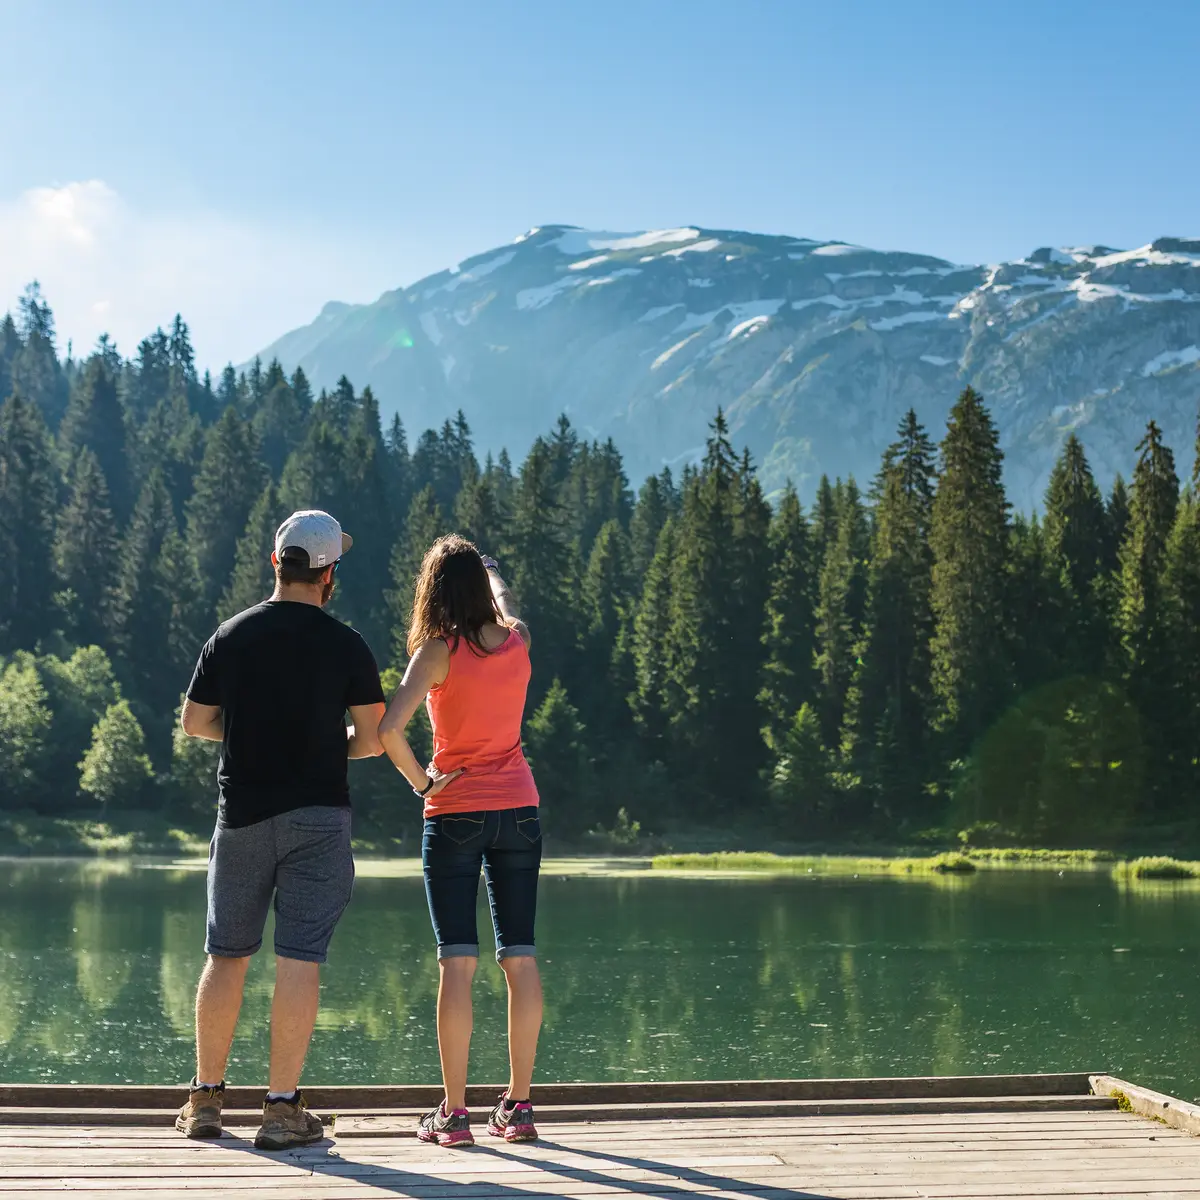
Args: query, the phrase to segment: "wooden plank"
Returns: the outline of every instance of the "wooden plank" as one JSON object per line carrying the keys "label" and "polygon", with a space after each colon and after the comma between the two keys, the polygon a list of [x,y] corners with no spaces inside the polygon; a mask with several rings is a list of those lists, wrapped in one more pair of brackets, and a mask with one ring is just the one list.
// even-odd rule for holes
{"label": "wooden plank", "polygon": [[[1089,1095],[1092,1072],[1008,1075],[656,1082],[555,1083],[535,1084],[535,1100],[541,1105],[680,1103],[739,1101],[936,1098],[941,1097]],[[0,1108],[177,1108],[187,1096],[185,1087],[165,1085],[104,1085],[0,1084]],[[427,1111],[442,1098],[441,1086],[304,1085],[305,1095],[314,1107],[343,1108],[421,1108]],[[260,1107],[266,1087],[228,1087],[225,1099],[230,1108]],[[469,1105],[491,1107],[504,1085],[474,1085],[467,1089]]]}
{"label": "wooden plank", "polygon": [[1149,1117],[1194,1136],[1200,1136],[1200,1106],[1106,1075],[1092,1077],[1091,1086],[1095,1094],[1115,1099],[1122,1110],[1126,1106],[1120,1102],[1122,1096],[1128,1102],[1128,1110],[1144,1117]]}
{"label": "wooden plank", "polygon": [[[853,1116],[880,1113],[897,1115],[927,1112],[954,1113],[970,1112],[1099,1111],[1115,1109],[1116,1102],[1102,1096],[1046,1096],[770,1101],[730,1102],[712,1105],[659,1103],[620,1107],[596,1105],[536,1107],[538,1121],[548,1123],[605,1118],[625,1120],[680,1119],[719,1117],[727,1119],[817,1116]],[[339,1113],[335,1126],[339,1137],[393,1136],[413,1129],[414,1114],[402,1113],[373,1116],[361,1116]]]}
{"label": "wooden plank", "polygon": [[[746,1101],[698,1103],[671,1102],[622,1106],[592,1104],[537,1106],[538,1121],[549,1123],[580,1121],[609,1117],[623,1119],[758,1118],[820,1115],[913,1114],[923,1112],[1099,1111],[1117,1107],[1113,1099],[1095,1095],[1026,1095],[1011,1097],[985,1097],[885,1099]],[[0,1107],[0,1126],[25,1125],[122,1125],[173,1126],[177,1110],[156,1108],[112,1108]],[[384,1110],[377,1117],[372,1110],[356,1112],[310,1102],[312,1108],[324,1117],[336,1112],[343,1132],[365,1137],[375,1128],[412,1130],[423,1109]],[[229,1120],[241,1123],[256,1121],[261,1111],[235,1109],[229,1112]],[[490,1111],[490,1104],[485,1108],[472,1105],[482,1118]]]}

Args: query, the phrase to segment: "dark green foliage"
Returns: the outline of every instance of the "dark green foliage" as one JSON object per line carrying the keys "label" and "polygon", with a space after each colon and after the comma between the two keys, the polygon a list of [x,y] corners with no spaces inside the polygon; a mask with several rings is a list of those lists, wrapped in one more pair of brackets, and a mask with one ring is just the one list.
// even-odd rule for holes
{"label": "dark green foliage", "polygon": [[[418,435],[414,452],[399,418],[383,423],[375,396],[345,379],[315,400],[301,370],[288,378],[278,362],[200,376],[184,321],[151,334],[127,363],[105,337],[85,361],[57,361],[50,308],[32,288],[15,319],[0,320],[0,502],[9,539],[0,589],[0,803],[59,815],[115,806],[164,807],[170,819],[193,825],[212,818],[215,747],[185,738],[176,727],[180,694],[213,623],[265,598],[274,586],[270,558],[276,526],[294,508],[328,508],[356,538],[329,611],[361,629],[388,670],[389,694],[400,680],[414,576],[432,540],[455,528],[497,557],[534,636],[527,741],[552,832],[593,848],[633,845],[636,824],[662,837],[736,824],[756,839],[906,839],[937,829],[987,828],[1024,841],[1118,843],[1135,829],[1193,831],[1200,780],[1200,478],[1180,497],[1172,454],[1151,424],[1128,490],[1118,478],[1104,505],[1080,443],[1069,437],[1050,480],[1042,516],[1009,518],[994,427],[980,397],[968,388],[953,409],[939,458],[914,412],[907,413],[864,500],[854,483],[822,479],[809,517],[790,488],[770,511],[748,457],[735,451],[719,412],[702,463],[646,479],[634,503],[616,446],[583,437],[564,415],[515,467],[504,450],[479,465],[463,415]],[[370,838],[407,840],[420,829],[419,806],[397,806],[395,769],[383,760],[351,768],[355,801]],[[419,758],[432,753],[424,708],[408,730]]]}
{"label": "dark green foliage", "polygon": [[57,589],[56,603],[64,618],[66,632],[79,644],[111,645],[116,623],[116,582],[123,568],[119,554],[120,542],[103,471],[92,449],[86,446],[75,457],[69,481],[70,490],[66,502],[59,512],[54,543],[54,564]]}
{"label": "dark green foliage", "polygon": [[244,531],[252,508],[268,482],[269,474],[261,458],[259,438],[252,424],[240,418],[234,409],[228,407],[217,422],[207,432],[203,457],[195,477],[192,494],[185,507],[187,544],[195,558],[201,581],[202,598],[210,614],[215,611],[217,600],[227,585],[238,540]]}
{"label": "dark green foliage", "polygon": [[768,749],[778,754],[784,735],[791,729],[795,715],[804,704],[811,704],[815,697],[816,676],[814,670],[815,639],[814,618],[815,583],[808,526],[796,492],[789,485],[771,522],[769,537],[770,564],[765,626],[762,636],[766,657],[758,700],[763,711],[763,736]]}
{"label": "dark green foliage", "polygon": [[391,662],[399,664],[407,661],[406,639],[411,619],[415,583],[423,557],[434,540],[448,532],[445,516],[438,504],[432,487],[427,485],[414,496],[409,507],[402,534],[393,549],[390,561],[390,589],[386,596],[392,631]]}
{"label": "dark green foliage", "polygon": [[561,682],[554,678],[541,704],[526,721],[525,746],[549,828],[560,833],[581,833],[589,827],[592,817],[588,764],[585,748],[586,731]]}
{"label": "dark green foliage", "polygon": [[844,718],[846,701],[857,660],[857,646],[865,613],[869,528],[858,488],[852,478],[844,486],[840,481],[834,493],[833,527],[822,539],[825,547],[819,575],[815,617],[816,663],[818,678],[818,705],[825,745],[836,745]]}
{"label": "dark green foliage", "polygon": [[932,680],[936,706],[935,723],[952,755],[963,752],[983,733],[1011,696],[1013,673],[1006,612],[1006,578],[1009,555],[1008,507],[1001,480],[1001,454],[995,427],[979,395],[968,387],[951,410],[947,433],[941,447],[940,475],[931,513],[930,540],[933,560],[931,602],[934,620],[932,645]]}
{"label": "dark green foliage", "polygon": [[9,648],[34,646],[52,611],[54,523],[58,500],[59,480],[51,441],[40,409],[18,389],[0,407],[0,505],[7,542],[0,578],[0,653]]}
{"label": "dark green foliage", "polygon": [[34,281],[26,290],[18,304],[20,348],[15,352],[10,365],[10,388],[21,393],[38,408],[45,423],[50,429],[56,429],[66,410],[68,394],[67,379],[56,355],[54,321],[49,306],[42,297],[39,285]]}
{"label": "dark green foliage", "polygon": [[118,379],[114,364],[101,351],[87,360],[72,386],[70,399],[57,440],[63,472],[68,474],[78,454],[84,447],[93,454],[104,479],[112,510],[123,521],[127,519],[132,502],[129,492],[129,475],[123,410],[118,399]]}
{"label": "dark green foliage", "polygon": [[847,706],[843,754],[866,790],[876,813],[889,823],[911,821],[920,826],[926,816],[923,784],[928,768],[928,739],[933,706],[930,673],[930,642],[933,626],[931,603],[932,557],[929,540],[934,490],[934,446],[911,410],[901,425],[899,440],[888,449],[873,491],[877,495],[868,574],[866,609]]}
{"label": "dark green foliage", "polygon": [[1080,441],[1071,433],[1050,477],[1045,499],[1044,553],[1058,619],[1053,621],[1056,658],[1067,673],[1097,672],[1101,668],[1106,650],[1107,626],[1105,575],[1109,556],[1109,518]]}
{"label": "dark green foliage", "polygon": [[276,532],[288,514],[280,504],[274,484],[269,483],[255,502],[235,551],[233,571],[226,589],[218,605],[217,620],[225,620],[269,597],[273,591],[275,579],[271,560]]}

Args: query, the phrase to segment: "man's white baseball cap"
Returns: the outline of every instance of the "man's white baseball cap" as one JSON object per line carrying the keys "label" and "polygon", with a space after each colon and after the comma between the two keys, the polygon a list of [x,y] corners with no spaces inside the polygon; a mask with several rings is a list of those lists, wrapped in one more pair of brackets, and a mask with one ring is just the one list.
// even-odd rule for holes
{"label": "man's white baseball cap", "polygon": [[296,511],[285,520],[278,530],[275,539],[275,553],[278,560],[309,568],[321,568],[331,566],[351,547],[353,539],[343,531],[337,520],[326,512],[319,510]]}

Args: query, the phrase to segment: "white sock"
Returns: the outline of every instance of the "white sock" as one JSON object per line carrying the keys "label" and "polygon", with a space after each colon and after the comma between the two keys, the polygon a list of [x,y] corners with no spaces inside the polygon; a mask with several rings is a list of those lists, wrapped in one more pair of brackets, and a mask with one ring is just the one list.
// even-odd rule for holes
{"label": "white sock", "polygon": [[268,1092],[266,1098],[268,1102],[273,1102],[285,1100],[290,1102],[294,1100],[297,1094],[296,1090],[288,1093]]}
{"label": "white sock", "polygon": [[198,1081],[194,1086],[198,1089],[207,1089],[212,1090],[220,1087],[220,1083],[209,1083]]}

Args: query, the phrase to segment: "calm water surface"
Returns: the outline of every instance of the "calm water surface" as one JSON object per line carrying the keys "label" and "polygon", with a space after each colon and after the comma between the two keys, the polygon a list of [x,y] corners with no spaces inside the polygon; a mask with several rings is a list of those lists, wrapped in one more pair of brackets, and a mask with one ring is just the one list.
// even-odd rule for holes
{"label": "calm water surface", "polygon": [[[1200,1098],[1200,890],[1188,885],[1118,887],[1106,874],[983,873],[968,879],[568,877],[547,873],[538,927],[548,1002],[538,1075],[557,1080],[860,1076],[1104,1069],[1190,1099]],[[123,864],[0,861],[0,1081],[176,1083],[191,1076],[193,990],[203,957],[204,874]],[[419,877],[359,878],[354,900],[334,940],[306,1077],[311,1083],[434,1082],[438,1077],[434,1027],[436,961]],[[229,1079],[249,1083],[265,1078],[272,958],[260,953],[252,967]],[[472,1079],[489,1083],[505,1075],[503,978],[485,948],[477,990]]]}

